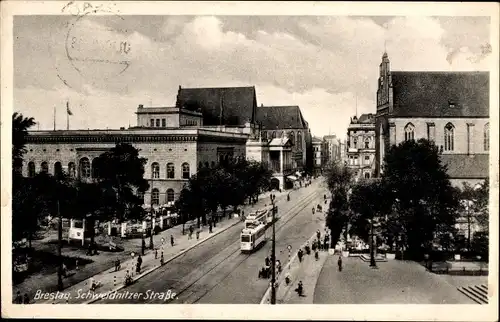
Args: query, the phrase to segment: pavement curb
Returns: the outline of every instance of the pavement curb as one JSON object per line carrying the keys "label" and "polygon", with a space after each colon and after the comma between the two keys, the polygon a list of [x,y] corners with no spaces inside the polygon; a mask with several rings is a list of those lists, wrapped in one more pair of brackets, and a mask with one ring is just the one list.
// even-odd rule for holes
{"label": "pavement curb", "polygon": [[[296,260],[297,256],[298,256],[296,251],[295,253],[287,264],[287,266],[286,264],[287,270],[280,274],[280,275],[277,282],[276,282],[278,287],[282,284],[284,280],[284,276],[286,276],[286,271],[290,270],[292,263]],[[266,291],[260,302],[260,304],[266,304],[269,299],[271,290],[271,286],[269,286]],[[316,233],[314,233],[311,237],[302,244],[299,249],[300,249],[304,248],[307,243],[312,243],[316,237]]]}
{"label": "pavement curb", "polygon": [[[219,234],[241,222],[239,219],[232,224],[216,232],[209,235],[205,238],[187,248],[166,260],[163,265],[159,265],[155,266],[140,274],[132,278],[132,280],[134,283],[141,278],[164,266],[178,257],[184,254],[195,247],[214,237]],[[101,300],[101,297],[106,297],[110,294],[118,291],[126,287],[123,283],[121,285],[111,290],[96,298],[93,298],[82,303],[83,304],[91,304],[100,300]]]}

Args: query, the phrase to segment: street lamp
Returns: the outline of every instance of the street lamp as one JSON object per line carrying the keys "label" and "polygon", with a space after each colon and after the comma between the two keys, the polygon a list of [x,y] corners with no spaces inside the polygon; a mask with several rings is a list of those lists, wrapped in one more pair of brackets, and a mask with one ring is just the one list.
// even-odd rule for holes
{"label": "street lamp", "polygon": [[276,212],[275,201],[275,195],[271,193],[270,200],[271,198],[272,208],[272,235],[273,233],[272,240],[272,265],[271,263],[272,267],[271,290],[271,304],[276,304],[276,289],[275,285],[276,273],[276,268],[275,247],[275,216]]}
{"label": "street lamp", "polygon": [[370,244],[370,267],[375,268],[377,267],[375,259],[374,246],[374,226],[373,222],[374,218],[373,217],[370,221]]}

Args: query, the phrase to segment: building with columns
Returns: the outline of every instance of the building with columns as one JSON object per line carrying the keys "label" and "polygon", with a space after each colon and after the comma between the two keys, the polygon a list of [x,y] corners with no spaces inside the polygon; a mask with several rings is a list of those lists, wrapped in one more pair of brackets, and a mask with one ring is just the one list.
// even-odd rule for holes
{"label": "building with columns", "polygon": [[355,115],[351,120],[347,132],[347,167],[355,171],[355,177],[360,178],[368,179],[373,177],[375,168],[375,115],[371,114],[362,114],[358,119]]}
{"label": "building with columns", "polygon": [[417,72],[391,71],[389,56],[384,52],[379,69],[377,100],[377,108],[375,120],[376,144],[376,175],[383,173],[383,161],[388,148],[403,141],[424,138],[434,141],[441,153],[441,160],[447,167],[451,181],[454,186],[461,186],[463,181],[474,185],[489,177],[489,72]]}
{"label": "building with columns", "polygon": [[99,155],[115,146],[117,142],[129,142],[139,150],[140,156],[146,158],[145,177],[150,182],[150,188],[144,195],[144,204],[149,205],[161,205],[175,201],[191,176],[203,167],[209,168],[233,158],[239,157],[255,159],[268,165],[274,172],[274,183],[281,189],[285,188],[285,177],[293,172],[291,151],[292,147],[291,140],[285,136],[279,140],[263,140],[255,119],[257,103],[254,87],[213,88],[179,88],[176,103],[174,107],[146,107],[139,105],[137,111],[137,126],[110,130],[77,130],[29,131],[23,163],[16,168],[26,176],[33,176],[38,172],[43,171],[53,174],[63,171],[74,177],[90,180],[98,175],[99,170],[96,160]]}

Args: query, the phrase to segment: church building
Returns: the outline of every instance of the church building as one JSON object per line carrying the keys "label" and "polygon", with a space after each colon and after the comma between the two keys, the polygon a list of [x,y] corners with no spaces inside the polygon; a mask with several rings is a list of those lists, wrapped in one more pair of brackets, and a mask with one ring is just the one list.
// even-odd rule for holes
{"label": "church building", "polygon": [[463,181],[473,185],[484,181],[489,175],[489,72],[453,72],[437,71],[433,72],[415,71],[391,71],[388,54],[384,53],[380,64],[377,95],[377,107],[375,119],[376,147],[376,161],[375,172],[377,176],[383,173],[383,160],[390,146],[398,144],[406,140],[416,140],[423,138],[433,141],[439,149],[442,161],[447,167],[452,184],[461,188]]}

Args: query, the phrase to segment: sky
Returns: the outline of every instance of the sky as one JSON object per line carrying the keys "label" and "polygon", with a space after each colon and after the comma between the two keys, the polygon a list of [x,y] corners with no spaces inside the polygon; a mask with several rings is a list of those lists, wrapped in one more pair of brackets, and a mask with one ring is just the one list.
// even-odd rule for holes
{"label": "sky", "polygon": [[388,53],[392,70],[409,71],[458,71],[489,70],[492,58],[488,50],[490,39],[490,21],[488,17],[358,16],[120,16],[79,16],[57,15],[53,16],[15,16],[14,21],[14,110],[33,117],[40,124],[33,129],[53,129],[55,109],[56,129],[66,129],[66,101],[70,102],[70,129],[117,128],[137,125],[135,112],[139,104],[146,106],[174,106],[178,87],[214,87],[255,86],[258,105],[298,105],[315,136],[334,134],[344,138],[351,116],[375,112],[376,90],[379,64],[384,50]]}

